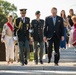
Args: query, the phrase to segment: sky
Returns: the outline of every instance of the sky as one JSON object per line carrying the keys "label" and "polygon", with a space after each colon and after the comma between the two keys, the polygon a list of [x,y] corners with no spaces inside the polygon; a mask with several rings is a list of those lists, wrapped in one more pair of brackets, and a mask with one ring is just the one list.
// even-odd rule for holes
{"label": "sky", "polygon": [[52,7],[56,7],[58,10],[58,15],[60,15],[61,10],[65,10],[66,11],[66,15],[70,14],[69,13],[69,9],[72,8],[73,8],[75,13],[76,13],[76,0],[4,0],[10,2],[10,3],[15,4],[16,8],[17,6],[17,12],[16,12],[18,15],[19,17],[20,15],[19,9],[23,8],[27,8],[27,12],[26,16],[30,17],[32,19],[36,18],[35,17],[35,13],[37,10],[41,11],[41,18],[44,19],[45,19],[45,17],[50,15],[51,13],[51,9]]}

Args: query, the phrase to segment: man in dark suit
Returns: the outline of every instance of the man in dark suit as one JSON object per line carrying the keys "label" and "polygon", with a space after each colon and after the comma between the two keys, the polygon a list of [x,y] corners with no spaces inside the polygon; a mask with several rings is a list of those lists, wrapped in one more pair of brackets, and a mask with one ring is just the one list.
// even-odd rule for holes
{"label": "man in dark suit", "polygon": [[[28,62],[27,61],[29,48],[29,33],[30,23],[30,19],[27,17],[25,17],[26,13],[26,10],[28,9],[20,9],[20,11],[21,17],[20,17],[16,19],[15,18],[14,25],[14,37],[15,35],[14,40],[15,38],[15,41],[18,36],[19,49],[20,61],[22,65],[26,64],[26,66]],[[24,59],[24,57],[25,57],[25,58]]]}
{"label": "man in dark suit", "polygon": [[44,35],[44,40],[45,42],[48,41],[48,63],[50,63],[51,62],[52,52],[53,51],[52,48],[53,50],[52,45],[54,44],[55,55],[53,56],[55,57],[54,60],[55,65],[59,65],[58,64],[60,57],[59,48],[61,39],[64,40],[64,30],[63,19],[61,17],[57,16],[57,8],[53,7],[51,11],[52,15],[48,17],[47,16],[45,22]]}
{"label": "man in dark suit", "polygon": [[40,63],[43,64],[42,57],[43,59],[43,49],[44,45],[43,40],[43,34],[44,20],[42,19],[40,19],[40,11],[38,11],[34,14],[36,15],[36,19],[32,20],[31,24],[32,26],[33,32],[34,46],[35,51],[34,56],[35,63],[38,64],[38,42],[40,45]]}

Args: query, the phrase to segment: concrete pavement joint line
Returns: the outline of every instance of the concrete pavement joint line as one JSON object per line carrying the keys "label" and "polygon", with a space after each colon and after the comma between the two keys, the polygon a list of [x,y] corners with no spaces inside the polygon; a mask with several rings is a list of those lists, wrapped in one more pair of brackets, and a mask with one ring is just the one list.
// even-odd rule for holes
{"label": "concrete pavement joint line", "polygon": [[18,73],[21,74],[25,74],[23,73],[28,74],[76,74],[76,72],[72,71],[71,72],[67,71],[45,71],[47,70],[43,71],[39,70],[35,70],[29,71],[31,70],[25,71],[11,71],[7,70],[9,71],[1,70],[0,73],[7,73],[18,74]]}

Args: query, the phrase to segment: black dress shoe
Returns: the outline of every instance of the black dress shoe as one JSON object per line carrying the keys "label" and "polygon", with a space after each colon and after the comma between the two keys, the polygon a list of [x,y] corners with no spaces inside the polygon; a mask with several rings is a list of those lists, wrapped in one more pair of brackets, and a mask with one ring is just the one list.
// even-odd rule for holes
{"label": "black dress shoe", "polygon": [[43,64],[43,61],[41,59],[40,63]]}
{"label": "black dress shoe", "polygon": [[24,63],[21,63],[21,66],[24,66]]}
{"label": "black dress shoe", "polygon": [[58,63],[55,63],[55,66],[59,66]]}
{"label": "black dress shoe", "polygon": [[35,62],[36,66],[38,63],[36,60]]}
{"label": "black dress shoe", "polygon": [[26,59],[24,63],[25,63],[26,66],[28,63]]}
{"label": "black dress shoe", "polygon": [[52,60],[48,60],[48,63],[52,62],[50,61]]}

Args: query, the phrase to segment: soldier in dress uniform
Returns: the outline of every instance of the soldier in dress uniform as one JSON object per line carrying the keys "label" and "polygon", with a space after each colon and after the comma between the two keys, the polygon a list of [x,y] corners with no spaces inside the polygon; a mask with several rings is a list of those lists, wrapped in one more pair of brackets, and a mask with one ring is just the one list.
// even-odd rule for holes
{"label": "soldier in dress uniform", "polygon": [[30,19],[27,17],[25,17],[26,13],[26,10],[28,9],[20,9],[20,11],[21,17],[20,17],[16,19],[15,18],[14,25],[14,35],[15,37],[14,38],[15,42],[18,38],[19,50],[20,61],[23,67],[24,63],[26,66],[28,64],[27,59],[28,59],[29,45],[29,35],[30,23]]}
{"label": "soldier in dress uniform", "polygon": [[9,14],[8,17],[8,22],[7,22],[4,24],[1,38],[1,42],[4,42],[5,44],[6,52],[5,50],[6,54],[6,60],[9,65],[10,61],[12,64],[14,60],[14,40],[13,39],[14,35],[13,37],[14,26],[12,22],[12,18],[13,18],[12,14]]}
{"label": "soldier in dress uniform", "polygon": [[35,16],[36,14],[36,19],[32,20],[31,24],[33,32],[34,46],[35,51],[34,56],[35,63],[38,64],[38,42],[40,45],[40,63],[43,64],[42,57],[43,59],[43,49],[44,45],[43,40],[43,34],[44,20],[42,19],[40,19],[40,11],[36,11]]}

